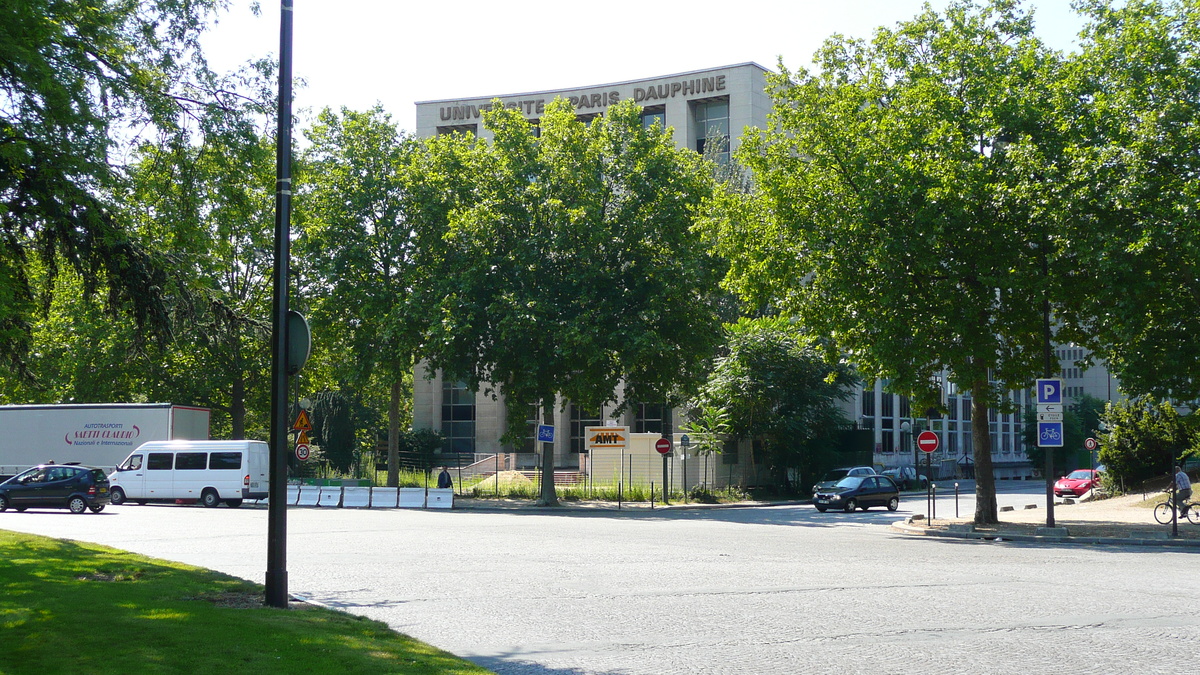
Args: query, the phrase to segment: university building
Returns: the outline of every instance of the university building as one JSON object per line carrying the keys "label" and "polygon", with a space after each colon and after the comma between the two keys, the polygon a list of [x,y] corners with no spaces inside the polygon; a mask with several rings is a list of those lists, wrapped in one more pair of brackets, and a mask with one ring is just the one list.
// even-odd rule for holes
{"label": "university building", "polygon": [[[746,127],[765,128],[772,102],[766,91],[766,69],[752,62],[724,67],[662,76],[648,79],[548,91],[418,102],[416,106],[416,133],[419,138],[451,133],[467,133],[491,140],[481,116],[498,99],[536,125],[548,103],[560,97],[571,101],[580,119],[593,119],[621,100],[632,99],[641,106],[644,124],[660,123],[673,132],[676,145],[703,152],[706,140],[718,134],[728,140],[718,160],[728,160],[729,152],[737,148]],[[504,402],[442,377],[440,371],[428,380],[425,365],[418,365],[414,385],[414,427],[437,430],[445,437],[444,451],[484,457],[501,454],[519,457],[519,469],[536,467],[535,451],[542,450],[532,436],[538,422],[556,426],[555,466],[564,469],[585,468],[584,427],[609,425],[628,426],[632,433],[662,435],[673,438],[678,448],[683,421],[678,411],[660,404],[641,403],[618,415],[612,410],[586,410],[560,400],[553,420],[538,420],[537,410],[531,409],[527,423],[531,434],[520,447],[508,447],[498,441],[507,426]],[[971,418],[970,399],[947,384],[943,399],[950,411],[945,417],[931,421],[922,419],[923,412],[909,410],[907,399],[888,393],[884,381],[858,389],[844,405],[845,418],[873,440],[873,460],[876,465],[893,466],[925,462],[914,449],[913,429],[931,426],[944,440],[933,458],[937,477],[969,469],[972,435],[981,426]],[[986,426],[993,437],[993,461],[998,478],[1029,479],[1037,472],[1026,457],[1021,437],[1021,413],[993,413]],[[1079,374],[1073,362],[1084,355],[1078,348],[1061,347],[1058,352],[1066,377],[1065,393],[1076,398],[1085,392],[1106,400],[1115,395],[1115,384],[1101,365]],[[722,482],[740,480],[749,463],[750,447],[718,459],[725,466],[717,472]],[[1031,392],[1011,392],[1010,398],[1024,411]]]}

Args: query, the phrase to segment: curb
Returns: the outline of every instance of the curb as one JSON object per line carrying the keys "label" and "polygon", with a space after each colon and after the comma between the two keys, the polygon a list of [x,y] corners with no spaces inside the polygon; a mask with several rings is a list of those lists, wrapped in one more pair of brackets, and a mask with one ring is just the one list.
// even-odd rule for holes
{"label": "curb", "polygon": [[1158,546],[1163,547],[1200,548],[1200,540],[1170,539],[1154,539],[1036,535],[1000,533],[988,533],[969,531],[951,531],[912,526],[904,521],[899,521],[892,524],[892,528],[910,536],[922,536],[993,541],[1004,541],[1046,543],[1060,543],[1086,545]]}

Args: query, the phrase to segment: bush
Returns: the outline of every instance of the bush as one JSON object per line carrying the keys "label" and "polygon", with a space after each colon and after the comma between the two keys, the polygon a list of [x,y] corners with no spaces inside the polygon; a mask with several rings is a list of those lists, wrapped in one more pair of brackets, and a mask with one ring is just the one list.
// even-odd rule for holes
{"label": "bush", "polygon": [[1158,401],[1149,395],[1106,406],[1103,420],[1109,431],[1100,435],[1099,461],[1106,466],[1106,484],[1110,489],[1120,485],[1137,485],[1150,478],[1163,477],[1170,473],[1174,465],[1197,453],[1197,436],[1191,420],[1178,414],[1169,401]]}

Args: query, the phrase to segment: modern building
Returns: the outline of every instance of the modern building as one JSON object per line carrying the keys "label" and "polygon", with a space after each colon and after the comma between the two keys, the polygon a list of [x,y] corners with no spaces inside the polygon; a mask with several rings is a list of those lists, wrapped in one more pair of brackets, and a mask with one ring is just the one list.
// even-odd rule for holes
{"label": "modern building", "polygon": [[[482,113],[498,99],[503,105],[520,111],[530,122],[537,123],[547,104],[559,97],[570,100],[580,118],[589,119],[600,115],[617,102],[630,99],[641,105],[645,124],[659,123],[672,131],[677,146],[703,152],[707,140],[721,135],[727,141],[719,158],[727,160],[730,152],[738,147],[745,127],[765,127],[771,101],[766,92],[766,69],[752,62],[735,65],[662,76],[648,79],[546,91],[423,102],[416,103],[417,137],[449,133],[469,133],[488,140],[491,134],[483,125]],[[521,447],[507,447],[499,442],[507,422],[504,402],[481,392],[470,391],[461,383],[444,380],[439,373],[427,380],[424,365],[418,365],[414,388],[414,427],[438,430],[446,440],[444,451],[485,456],[500,453],[517,453],[523,466],[535,466],[535,445],[531,436]],[[566,406],[558,406],[555,419],[547,422],[559,429],[554,446],[556,466],[567,469],[580,467],[584,426],[628,425],[631,432],[676,435],[681,423],[678,412],[661,404],[643,403],[618,416],[611,410],[586,411],[568,402]],[[530,429],[538,414],[530,410]]]}
{"label": "modern building", "polygon": [[[746,127],[765,128],[772,101],[766,92],[766,69],[752,62],[626,82],[525,93],[420,102],[416,104],[417,134],[420,138],[449,133],[468,133],[487,139],[491,133],[483,126],[482,113],[497,101],[522,113],[525,118],[536,124],[548,103],[559,97],[570,100],[580,118],[589,119],[602,114],[615,103],[630,98],[642,106],[644,123],[660,122],[673,133],[676,145],[703,152],[706,141],[718,134],[728,140],[721,160],[737,148]],[[886,381],[859,388],[845,406],[846,418],[874,436],[874,463],[883,466],[911,465],[917,461],[912,430],[930,426],[942,436],[942,446],[934,456],[938,477],[960,473],[970,464],[972,436],[979,424],[971,418],[970,397],[947,384],[942,397],[949,414],[933,421],[922,419],[922,411],[910,411],[907,398],[888,393]],[[418,365],[414,388],[414,427],[438,430],[446,439],[444,451],[488,456],[505,452],[523,457],[523,466],[535,466],[533,430],[538,420],[537,410],[531,410],[527,422],[531,434],[520,447],[507,447],[498,440],[506,428],[506,412],[502,401],[442,378],[440,372],[428,379],[423,365]],[[566,469],[580,467],[585,426],[622,425],[634,432],[679,437],[682,421],[678,412],[660,404],[642,403],[619,415],[610,410],[588,411],[569,403],[557,406],[555,419],[541,422],[553,424],[560,431],[554,444],[555,466]],[[1021,415],[1031,403],[1032,390],[1009,393],[1018,412],[991,412],[987,427],[993,438],[993,462],[998,479],[1034,478],[1038,473],[1024,452]],[[1075,364],[1087,354],[1080,347],[1057,347],[1067,397],[1076,400],[1085,393],[1107,401],[1117,395],[1115,382],[1101,364],[1082,372]],[[722,463],[745,464],[748,447],[735,455],[721,458]]]}

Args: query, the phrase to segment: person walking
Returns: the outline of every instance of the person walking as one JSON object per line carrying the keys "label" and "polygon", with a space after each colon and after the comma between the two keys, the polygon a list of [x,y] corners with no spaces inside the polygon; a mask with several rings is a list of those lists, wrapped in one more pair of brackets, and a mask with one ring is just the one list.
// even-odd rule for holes
{"label": "person walking", "polygon": [[452,488],[453,484],[452,478],[446,467],[442,467],[442,469],[438,476],[437,487],[441,489]]}
{"label": "person walking", "polygon": [[1172,486],[1175,491],[1175,504],[1182,505],[1181,517],[1186,518],[1189,505],[1188,502],[1192,495],[1192,490],[1190,480],[1186,472],[1182,470],[1181,466],[1176,465]]}

